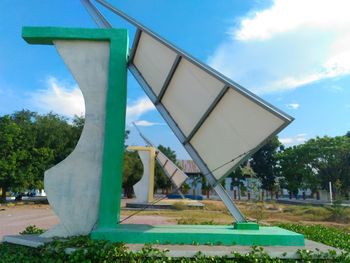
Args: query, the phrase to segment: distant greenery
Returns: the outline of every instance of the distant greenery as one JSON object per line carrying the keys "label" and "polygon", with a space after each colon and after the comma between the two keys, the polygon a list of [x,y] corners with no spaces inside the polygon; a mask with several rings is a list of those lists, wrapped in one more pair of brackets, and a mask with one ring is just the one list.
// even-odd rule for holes
{"label": "distant greenery", "polygon": [[[310,189],[314,194],[321,189],[328,189],[328,183],[332,182],[335,198],[339,201],[345,197],[349,198],[350,186],[350,132],[343,136],[330,137],[326,136],[313,138],[301,144],[286,148],[281,144],[276,135],[272,138],[249,159],[250,166],[245,162],[230,175],[234,179],[241,179],[254,176],[260,179],[262,183],[262,188],[270,192],[271,196],[282,187],[295,195],[299,189]],[[84,117],[77,117],[70,119],[51,113],[42,115],[28,110],[22,110],[9,115],[0,116],[0,188],[2,193],[0,201],[5,201],[7,191],[20,192],[26,189],[43,188],[43,181],[44,171],[63,160],[75,147],[80,137],[84,124]],[[143,168],[137,153],[125,151],[123,174],[123,183],[124,193],[130,198],[133,193],[133,186],[141,177]],[[171,183],[157,163],[155,173],[155,189],[169,190]],[[160,145],[157,147],[175,163],[177,158],[176,154],[171,148]],[[209,188],[204,179],[196,178],[202,182],[204,192],[208,192]],[[233,180],[233,186],[239,186],[239,180]],[[126,131],[126,138],[130,132]],[[244,187],[240,184],[242,192]]]}
{"label": "distant greenery", "polygon": [[43,189],[43,181],[44,171],[64,159],[74,148],[80,136],[84,123],[84,118],[76,117],[69,123],[68,119],[53,113],[43,115],[26,110],[22,110],[10,115],[5,115],[0,117],[0,186],[2,193],[0,201],[5,201],[7,191],[20,192],[26,189],[32,189],[34,188]]}
{"label": "distant greenery", "polygon": [[[140,180],[143,173],[143,166],[139,157],[137,151],[125,151],[123,167],[123,187],[125,196],[129,198],[133,197],[133,186]],[[155,177],[154,188],[157,189],[163,189],[163,190],[171,188],[171,182],[164,172],[160,165],[156,161],[155,173]],[[176,164],[176,153],[169,147],[165,147],[159,144],[158,149],[160,150],[171,160]],[[126,139],[128,136],[129,132],[126,130]]]}
{"label": "distant greenery", "polygon": [[279,168],[280,174],[284,179],[282,186],[295,194],[299,188],[309,188],[314,192],[323,189],[327,189],[330,181],[333,185],[333,192],[338,200],[341,195],[346,196],[350,191],[350,137],[346,135],[345,136],[327,137],[318,137],[309,140],[303,144],[298,145],[281,150],[278,154],[278,163],[276,164]]}
{"label": "distant greenery", "polygon": [[[84,117],[80,117],[76,116],[71,120],[53,113],[41,114],[26,110],[22,110],[9,115],[0,116],[0,189],[1,191],[0,202],[5,202],[8,191],[17,192],[21,192],[31,189],[43,189],[43,179],[45,170],[46,170],[65,159],[74,149],[80,137],[84,124]],[[143,168],[137,152],[125,151],[123,170],[123,185],[124,192],[127,197],[132,197],[133,193],[133,185],[140,180],[143,172]],[[171,183],[159,166],[157,166],[155,174],[155,187],[165,189],[171,186]],[[176,162],[176,153],[168,147],[160,145],[157,147],[172,160]],[[125,131],[125,139],[128,139],[129,131]]]}

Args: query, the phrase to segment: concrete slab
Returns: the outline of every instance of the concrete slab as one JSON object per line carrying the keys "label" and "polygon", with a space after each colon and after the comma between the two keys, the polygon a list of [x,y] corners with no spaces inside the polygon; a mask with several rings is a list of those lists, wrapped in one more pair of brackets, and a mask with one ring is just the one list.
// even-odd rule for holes
{"label": "concrete slab", "polygon": [[[162,250],[170,250],[165,254],[170,257],[192,257],[200,251],[206,256],[231,256],[233,251],[235,251],[242,255],[252,251],[251,246],[240,246],[236,245],[230,246],[219,246],[197,245],[153,245],[153,247]],[[319,243],[305,239],[305,246],[262,246],[265,252],[271,257],[285,259],[295,259],[299,258],[297,251],[300,249],[306,249],[312,251],[316,251],[317,248],[319,252],[327,252],[330,250],[334,250],[337,254],[341,254],[341,250]],[[53,240],[52,239],[39,237],[38,235],[18,235],[14,236],[5,236],[3,240],[5,242],[32,247],[37,247]],[[128,249],[135,252],[141,250],[144,244],[127,244]],[[66,249],[67,253],[74,251],[74,248]]]}
{"label": "concrete slab", "polygon": [[92,239],[105,240],[109,240],[115,242],[121,242],[137,244],[151,243],[166,244],[198,244],[205,245],[209,244],[224,245],[241,245],[250,246],[254,245],[263,246],[304,246],[304,236],[300,234],[284,229],[277,227],[268,227],[262,226],[257,230],[234,229],[233,225],[156,225],[134,224],[123,224],[113,228],[106,228],[93,230],[90,235]]}
{"label": "concrete slab", "polygon": [[12,235],[4,236],[3,238],[3,242],[6,242],[14,244],[26,246],[35,248],[43,245],[46,243],[53,241],[51,240],[53,239],[49,238],[42,237],[36,234],[29,234],[27,235]]}

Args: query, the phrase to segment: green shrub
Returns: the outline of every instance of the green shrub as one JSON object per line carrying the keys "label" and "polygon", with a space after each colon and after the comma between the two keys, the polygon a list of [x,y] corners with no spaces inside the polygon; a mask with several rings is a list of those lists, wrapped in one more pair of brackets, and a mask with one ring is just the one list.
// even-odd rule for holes
{"label": "green shrub", "polygon": [[30,234],[41,234],[45,232],[45,230],[43,229],[38,228],[36,225],[30,225],[26,227],[24,231],[20,232],[21,235]]}
{"label": "green shrub", "polygon": [[[242,255],[237,252],[232,252],[231,256],[225,256],[221,257],[215,256],[205,256],[201,251],[191,258],[174,258],[166,256],[166,250],[161,250],[150,245],[146,245],[140,250],[136,252],[129,251],[125,245],[121,243],[113,243],[105,241],[100,241],[92,240],[87,237],[75,237],[67,241],[62,241],[56,240],[44,246],[35,249],[6,243],[0,244],[0,259],[1,263],[24,262],[46,263],[61,262],[91,262],[138,262],[142,263],[173,262],[185,263],[190,262],[226,262],[239,263],[262,262],[266,263],[317,262],[350,262],[349,254],[336,255],[334,251],[326,252],[328,253],[313,252],[305,250],[299,250],[298,253],[300,260],[285,260],[272,258],[260,247],[253,247],[251,252]],[[69,254],[66,253],[66,249],[73,247],[77,248]],[[315,259],[321,257],[322,260]]]}
{"label": "green shrub", "polygon": [[350,233],[345,230],[338,229],[333,227],[329,227],[321,225],[306,225],[285,223],[283,224],[279,224],[278,226],[295,232],[303,234],[305,238],[310,239],[314,241],[323,243],[330,246],[345,250],[350,252]]}

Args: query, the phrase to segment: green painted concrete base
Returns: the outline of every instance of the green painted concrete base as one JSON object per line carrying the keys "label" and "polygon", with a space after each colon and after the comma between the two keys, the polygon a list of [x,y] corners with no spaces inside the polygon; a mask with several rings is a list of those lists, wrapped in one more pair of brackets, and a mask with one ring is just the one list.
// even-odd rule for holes
{"label": "green painted concrete base", "polygon": [[146,225],[127,224],[123,225],[119,225],[115,228],[99,228],[91,233],[91,239],[108,240],[115,242],[121,242],[133,244],[141,243],[176,244],[198,244],[231,245],[245,245],[250,246],[254,245],[265,246],[304,246],[304,236],[300,234],[276,227],[262,227],[258,230],[242,230],[234,229],[232,225],[221,226],[203,225]]}
{"label": "green painted concrete base", "polygon": [[259,230],[259,225],[257,223],[253,222],[235,222],[234,225],[234,229],[241,230]]}

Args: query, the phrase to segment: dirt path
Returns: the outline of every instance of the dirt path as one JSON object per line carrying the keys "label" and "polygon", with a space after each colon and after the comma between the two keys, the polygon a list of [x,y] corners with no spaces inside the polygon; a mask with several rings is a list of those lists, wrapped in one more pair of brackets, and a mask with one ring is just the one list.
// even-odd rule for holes
{"label": "dirt path", "polygon": [[[31,225],[35,225],[40,228],[47,229],[53,226],[60,221],[48,205],[20,205],[18,206],[9,207],[5,206],[0,206],[0,243],[4,235],[14,235],[24,230],[27,226]],[[129,219],[124,222],[126,224],[170,224],[171,220],[167,217],[154,215],[136,215]],[[127,216],[121,216],[122,219]]]}

